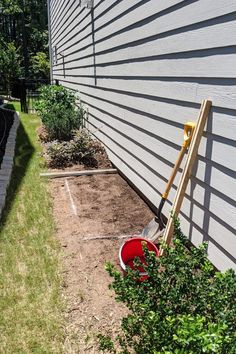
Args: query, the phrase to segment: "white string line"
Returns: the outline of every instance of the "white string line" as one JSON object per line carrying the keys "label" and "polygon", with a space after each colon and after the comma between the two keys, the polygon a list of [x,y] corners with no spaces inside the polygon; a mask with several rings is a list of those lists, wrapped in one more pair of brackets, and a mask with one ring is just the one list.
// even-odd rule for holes
{"label": "white string line", "polygon": [[78,215],[77,213],[77,209],[72,196],[68,181],[69,180],[65,179],[65,183],[66,189],[68,193],[71,205],[71,207],[73,214],[77,216]]}
{"label": "white string line", "polygon": [[136,233],[137,234],[129,235],[131,234],[123,235],[117,235],[119,236],[115,235],[111,236],[107,235],[108,236],[103,235],[99,236],[91,236],[85,237],[81,240],[86,241],[98,240],[105,239],[111,240],[114,239],[121,239],[130,238],[141,237],[141,235]]}

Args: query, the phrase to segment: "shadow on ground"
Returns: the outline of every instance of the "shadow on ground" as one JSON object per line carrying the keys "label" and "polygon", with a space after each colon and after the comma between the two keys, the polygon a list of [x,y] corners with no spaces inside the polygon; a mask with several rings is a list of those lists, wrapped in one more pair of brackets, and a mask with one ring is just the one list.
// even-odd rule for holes
{"label": "shadow on ground", "polygon": [[0,224],[0,230],[4,225],[7,219],[10,210],[22,181],[25,175],[30,161],[33,154],[35,150],[31,143],[29,138],[21,122],[18,128],[16,143],[14,163],[10,184],[8,188],[6,202],[4,210],[2,216]]}
{"label": "shadow on ground", "polygon": [[6,109],[9,109],[15,111],[16,111],[14,105],[10,103],[8,103],[4,105],[5,110]]}

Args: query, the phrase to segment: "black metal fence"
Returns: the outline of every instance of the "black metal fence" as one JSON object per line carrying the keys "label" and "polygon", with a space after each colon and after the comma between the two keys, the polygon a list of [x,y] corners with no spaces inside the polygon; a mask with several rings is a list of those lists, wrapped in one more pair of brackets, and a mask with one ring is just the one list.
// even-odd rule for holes
{"label": "black metal fence", "polygon": [[34,103],[38,100],[40,87],[41,87],[50,83],[49,80],[41,80],[21,79],[15,83],[12,90],[12,96],[20,99],[21,105],[21,111],[26,113],[30,113],[34,112]]}

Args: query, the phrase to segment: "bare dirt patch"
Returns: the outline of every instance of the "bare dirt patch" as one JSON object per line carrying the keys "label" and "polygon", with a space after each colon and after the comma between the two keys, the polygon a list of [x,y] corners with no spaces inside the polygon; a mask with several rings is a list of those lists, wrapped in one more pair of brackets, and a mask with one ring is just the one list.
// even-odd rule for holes
{"label": "bare dirt patch", "polygon": [[[71,178],[55,179],[51,181],[52,193],[54,201],[54,215],[57,227],[57,236],[62,247],[63,273],[64,282],[63,293],[66,301],[66,320],[67,324],[66,333],[65,353],[98,353],[96,342],[96,333],[101,332],[116,335],[122,316],[127,312],[122,304],[115,303],[114,293],[107,288],[111,280],[104,269],[105,262],[110,261],[118,265],[118,251],[123,240],[118,238],[104,239],[104,236],[132,235],[139,234],[142,229],[150,220],[153,216],[152,212],[126,182],[117,174],[112,175],[96,175]],[[85,240],[94,237],[99,237],[99,239]]]}

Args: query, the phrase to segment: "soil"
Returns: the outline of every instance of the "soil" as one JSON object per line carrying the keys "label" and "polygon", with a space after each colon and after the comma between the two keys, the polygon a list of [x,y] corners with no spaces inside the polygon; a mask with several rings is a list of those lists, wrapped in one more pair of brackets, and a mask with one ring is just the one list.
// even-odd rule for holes
{"label": "soil", "polygon": [[[97,345],[97,333],[109,334],[115,337],[119,330],[121,319],[128,312],[122,303],[116,303],[114,293],[107,288],[112,281],[104,268],[106,261],[112,261],[119,269],[118,252],[120,247],[124,240],[123,236],[138,235],[146,224],[153,218],[153,214],[144,202],[119,174],[107,175],[98,175],[54,179],[50,182],[54,203],[54,216],[57,227],[57,234],[62,250],[62,261],[63,285],[62,294],[65,300],[66,308],[65,317],[67,325],[65,329],[66,335],[64,353],[86,353],[95,354],[99,353]],[[108,160],[104,159],[100,164],[100,168],[107,167]],[[73,168],[77,169],[78,165]]]}

